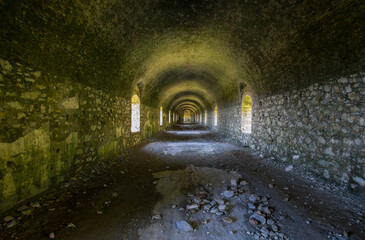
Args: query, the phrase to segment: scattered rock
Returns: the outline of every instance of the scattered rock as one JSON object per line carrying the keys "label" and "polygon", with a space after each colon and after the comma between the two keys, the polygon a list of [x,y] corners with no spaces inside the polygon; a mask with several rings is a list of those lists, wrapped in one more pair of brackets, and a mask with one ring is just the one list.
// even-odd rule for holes
{"label": "scattered rock", "polygon": [[231,185],[233,186],[237,186],[237,180],[233,179],[231,181]]}
{"label": "scattered rock", "polygon": [[6,222],[8,222],[14,219],[15,218],[11,216],[7,216],[2,219]]}
{"label": "scattered rock", "polygon": [[52,239],[56,238],[55,237],[55,234],[53,232],[49,234],[49,238]]}
{"label": "scattered rock", "polygon": [[255,210],[256,208],[256,206],[254,204],[250,203],[248,203],[248,208],[252,210]]}
{"label": "scattered rock", "polygon": [[11,221],[7,223],[6,227],[9,228],[11,228],[15,226],[16,224],[17,226],[17,223],[14,219],[12,220]]}
{"label": "scattered rock", "polygon": [[29,208],[25,205],[20,206],[17,210],[19,212],[21,212],[28,209]]}
{"label": "scattered rock", "polygon": [[257,196],[253,194],[252,193],[249,197],[249,201],[253,203],[260,200],[261,199]]}
{"label": "scattered rock", "polygon": [[251,219],[250,217],[249,222],[250,224],[254,226],[256,226],[260,223],[254,219]]}
{"label": "scattered rock", "polygon": [[244,186],[249,184],[248,183],[248,182],[243,180],[240,182],[240,185]]}
{"label": "scattered rock", "polygon": [[208,224],[210,221],[210,219],[205,219],[200,222],[203,224]]}
{"label": "scattered rock", "polygon": [[177,228],[181,231],[186,232],[192,231],[194,230],[188,222],[184,221],[176,221]]}
{"label": "scattered rock", "polygon": [[273,221],[275,220],[269,219],[267,220],[267,224],[272,225],[276,222]]}
{"label": "scattered rock", "polygon": [[26,216],[31,214],[33,210],[34,209],[27,209],[29,210],[25,210],[21,212],[23,215],[27,215]]}
{"label": "scattered rock", "polygon": [[228,217],[224,217],[223,220],[225,223],[233,223],[233,219]]}
{"label": "scattered rock", "polygon": [[191,209],[198,209],[199,207],[199,205],[197,204],[191,204],[193,205],[188,205],[187,204],[186,209],[190,210]]}
{"label": "scattered rock", "polygon": [[219,205],[218,208],[219,211],[223,211],[226,210],[227,205]]}
{"label": "scattered rock", "polygon": [[262,212],[264,212],[264,213],[269,215],[270,213],[271,215],[271,210],[267,207],[262,207]]}
{"label": "scattered rock", "polygon": [[36,203],[32,203],[30,204],[32,208],[40,208],[41,207],[39,203],[35,202]]}
{"label": "scattered rock", "polygon": [[250,219],[254,219],[258,221],[262,224],[265,224],[266,223],[266,219],[265,217],[260,215],[256,213],[252,214],[250,217]]}
{"label": "scattered rock", "polygon": [[288,172],[292,170],[293,169],[293,165],[290,165],[284,169],[286,170],[284,171]]}
{"label": "scattered rock", "polygon": [[71,228],[72,229],[76,227],[73,223],[69,223],[66,227],[67,228]]}
{"label": "scattered rock", "polygon": [[232,191],[227,190],[223,192],[223,196],[227,198],[230,198],[234,196],[234,192]]}
{"label": "scattered rock", "polygon": [[162,219],[162,215],[160,214],[156,214],[152,216],[152,220],[153,219],[159,220]]}
{"label": "scattered rock", "polygon": [[273,231],[277,232],[279,229],[277,225],[274,224],[271,226]]}

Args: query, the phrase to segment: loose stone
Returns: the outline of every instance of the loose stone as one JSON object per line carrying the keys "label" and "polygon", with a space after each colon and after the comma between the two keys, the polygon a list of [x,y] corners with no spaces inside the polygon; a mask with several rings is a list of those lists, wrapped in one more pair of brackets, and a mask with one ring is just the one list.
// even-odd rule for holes
{"label": "loose stone", "polygon": [[228,217],[224,217],[223,220],[225,223],[233,223],[233,219]]}
{"label": "loose stone", "polygon": [[227,190],[223,192],[223,196],[227,198],[230,198],[234,196],[234,192],[232,191]]}
{"label": "loose stone", "polygon": [[181,231],[186,232],[192,231],[194,230],[188,222],[184,221],[176,221],[177,228]]}

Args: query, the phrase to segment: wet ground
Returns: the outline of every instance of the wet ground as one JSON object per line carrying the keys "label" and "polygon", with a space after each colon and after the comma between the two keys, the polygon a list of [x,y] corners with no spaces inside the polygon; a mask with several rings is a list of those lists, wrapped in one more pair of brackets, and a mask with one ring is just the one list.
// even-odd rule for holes
{"label": "wet ground", "polygon": [[[232,143],[199,125],[190,124],[175,126],[146,143],[140,145],[117,157],[112,165],[95,167],[91,172],[70,181],[61,187],[26,204],[20,213],[15,210],[8,214],[15,218],[16,225],[8,229],[5,222],[0,232],[0,239],[49,239],[53,237],[57,239],[200,239],[256,239],[259,235],[263,239],[293,239],[297,240],[342,239],[365,239],[364,229],[365,203],[360,197],[342,193],[337,189],[321,184],[318,180],[309,178],[297,170],[285,171],[285,167],[275,164],[269,159],[263,159],[254,151]],[[271,219],[278,228],[275,232],[271,224],[256,224],[250,223],[250,216],[261,208],[260,204],[266,204],[271,210],[266,219]],[[226,201],[228,208],[219,215],[202,209],[214,199]],[[200,197],[198,209],[191,211],[185,209],[200,191],[205,191],[204,197]],[[193,230],[186,232],[176,226],[176,221],[187,221]],[[251,210],[248,206],[252,194],[260,200],[252,203],[258,208]],[[233,190],[235,194],[232,198],[221,194],[226,190]],[[238,187],[232,185],[231,180],[238,180]],[[239,184],[242,180],[248,183],[243,185]],[[273,236],[266,236],[266,230]]]}

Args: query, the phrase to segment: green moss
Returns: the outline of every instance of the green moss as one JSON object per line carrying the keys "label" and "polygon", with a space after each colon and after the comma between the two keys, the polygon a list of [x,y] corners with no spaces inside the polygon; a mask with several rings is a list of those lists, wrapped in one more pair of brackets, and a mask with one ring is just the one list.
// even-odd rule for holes
{"label": "green moss", "polygon": [[113,159],[116,155],[117,154],[117,150],[118,142],[116,141],[112,141],[98,148],[98,156],[101,161],[104,161]]}
{"label": "green moss", "polygon": [[0,153],[1,157],[0,168],[2,173],[0,180],[0,212],[12,206],[25,199],[36,195],[48,189],[51,185],[60,181],[51,182],[56,177],[63,176],[67,176],[72,169],[72,161],[76,152],[77,142],[77,133],[73,133],[62,142],[55,142],[50,140],[49,124],[44,124],[42,127],[31,132],[12,143],[0,143]]}

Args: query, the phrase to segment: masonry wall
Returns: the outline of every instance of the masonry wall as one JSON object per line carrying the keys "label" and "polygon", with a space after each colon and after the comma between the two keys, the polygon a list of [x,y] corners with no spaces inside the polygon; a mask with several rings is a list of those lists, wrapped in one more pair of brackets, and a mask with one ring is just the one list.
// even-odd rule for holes
{"label": "masonry wall", "polygon": [[261,97],[253,96],[252,134],[241,133],[241,102],[223,108],[219,111],[218,130],[243,144],[259,151],[268,156],[272,156],[279,160],[295,166],[307,169],[320,176],[356,191],[365,191],[365,134],[364,130],[365,122],[365,73],[329,81],[324,84],[314,84],[307,88],[268,97]]}
{"label": "masonry wall", "polygon": [[121,96],[113,96],[105,92],[76,83],[70,79],[59,77],[24,66],[18,63],[0,59],[0,171],[0,214],[24,200],[43,192],[92,165],[114,159],[118,153],[129,147],[141,142],[147,137],[151,136],[164,127],[159,125],[159,110],[141,104],[141,132],[131,133],[131,101]]}

